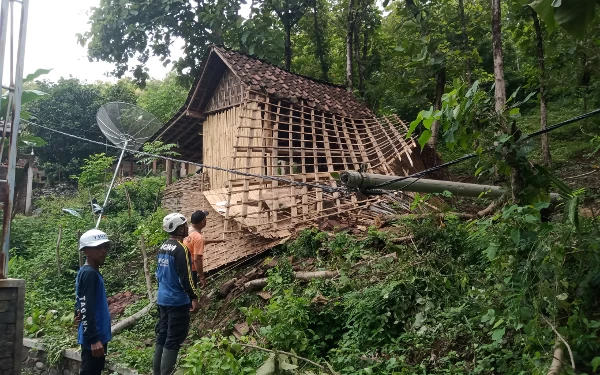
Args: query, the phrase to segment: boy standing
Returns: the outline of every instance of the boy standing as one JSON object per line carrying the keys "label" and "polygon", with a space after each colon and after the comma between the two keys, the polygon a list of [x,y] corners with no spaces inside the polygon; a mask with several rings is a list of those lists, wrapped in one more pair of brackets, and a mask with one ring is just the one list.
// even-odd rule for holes
{"label": "boy standing", "polygon": [[193,257],[192,270],[193,268],[193,275],[195,284],[199,284],[202,289],[206,286],[206,281],[203,269],[203,258],[204,248],[206,244],[219,243],[225,242],[222,240],[206,240],[202,234],[202,230],[206,227],[208,211],[196,210],[191,217],[191,224],[188,235],[183,242],[188,248]]}
{"label": "boy standing", "polygon": [[82,347],[80,375],[100,375],[104,368],[108,342],[112,339],[110,317],[103,278],[99,271],[100,266],[104,264],[110,242],[108,236],[100,230],[94,229],[86,232],[81,236],[79,243],[79,250],[84,252],[86,259],[85,265],[79,270],[76,280],[76,315],[79,322],[78,333],[78,342]]}
{"label": "boy standing", "polygon": [[157,302],[159,311],[159,320],[156,326],[156,340],[153,364],[153,375],[171,375],[176,363],[179,350],[187,336],[190,324],[190,314],[198,311],[198,301],[193,284],[191,269],[191,256],[188,249],[182,242],[188,233],[187,221],[184,216],[178,213],[173,213],[166,216],[163,220],[163,229],[170,234],[170,238],[161,245],[158,254],[158,265],[156,273],[158,284]]}

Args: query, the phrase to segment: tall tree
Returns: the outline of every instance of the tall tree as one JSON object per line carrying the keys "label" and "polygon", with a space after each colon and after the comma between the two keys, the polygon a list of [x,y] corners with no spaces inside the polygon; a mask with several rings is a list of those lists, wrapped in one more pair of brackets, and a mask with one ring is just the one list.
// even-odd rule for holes
{"label": "tall tree", "polygon": [[[193,78],[198,71],[201,60],[210,43],[224,44],[232,47],[239,39],[239,27],[242,20],[238,13],[240,8],[240,0],[158,0],[154,1],[138,0],[102,0],[99,7],[93,7],[90,12],[89,24],[91,28],[86,32],[78,35],[79,44],[87,46],[89,58],[96,61],[104,61],[114,64],[113,76],[121,77],[130,71],[139,83],[143,84],[150,77],[145,67],[149,57],[153,55],[160,57],[165,64],[171,63],[171,49],[175,40],[180,39],[184,44],[184,56],[173,64],[181,75],[185,71]],[[135,58],[137,62],[130,62]]]}
{"label": "tall tree", "polygon": [[354,0],[348,0],[347,30],[346,31],[346,86],[349,92],[353,90],[353,53],[354,31],[355,11]]}
{"label": "tall tree", "polygon": [[267,5],[275,11],[279,18],[283,26],[285,34],[285,67],[287,70],[291,70],[292,53],[291,36],[291,30],[300,20],[304,15],[309,7],[311,7],[316,0],[267,0]]}
{"label": "tall tree", "polygon": [[325,37],[326,31],[323,23],[319,21],[319,16],[322,12],[319,12],[319,7],[322,1],[316,0],[313,3],[313,17],[314,25],[315,53],[320,63],[321,71],[321,78],[325,81],[329,81],[329,70],[328,51],[326,47]]}
{"label": "tall tree", "polygon": [[495,91],[495,110],[500,115],[504,109],[506,102],[506,86],[504,76],[504,71],[501,28],[502,21],[501,14],[501,0],[491,0],[492,12],[492,46],[494,71]]}
{"label": "tall tree", "polygon": [[464,0],[458,0],[459,12],[462,33],[463,41],[463,52],[465,55],[466,74],[467,80],[468,85],[471,86],[472,82],[472,68],[471,63],[469,43],[469,39],[466,26],[467,24],[465,15],[464,4]]}
{"label": "tall tree", "polygon": [[[536,36],[537,48],[537,55],[539,75],[539,85],[540,107],[540,126],[543,131],[547,126],[547,98],[545,76],[545,68],[544,47],[542,30],[537,13],[532,8],[531,12]],[[544,165],[549,166],[551,163],[551,157],[549,145],[549,135],[546,133],[541,136],[542,156]]]}

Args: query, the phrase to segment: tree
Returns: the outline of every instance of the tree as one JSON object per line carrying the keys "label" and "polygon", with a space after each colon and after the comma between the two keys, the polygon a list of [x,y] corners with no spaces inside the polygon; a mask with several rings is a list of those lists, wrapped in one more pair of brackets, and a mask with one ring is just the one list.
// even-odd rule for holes
{"label": "tree", "polygon": [[170,73],[164,80],[149,80],[146,87],[139,95],[137,99],[137,104],[147,111],[155,115],[162,123],[166,123],[184,104],[189,92],[189,88],[180,85],[174,73]]}
{"label": "tree", "polygon": [[348,13],[347,20],[346,43],[346,86],[349,92],[353,90],[353,41],[354,25],[355,17],[354,0],[348,0]]}
{"label": "tree", "polygon": [[283,26],[285,35],[284,45],[285,63],[285,70],[291,70],[292,53],[291,36],[292,28],[297,25],[297,24],[307,11],[309,7],[313,6],[313,5],[316,0],[266,0],[266,4],[269,8],[273,9],[278,16]]}
{"label": "tree", "polygon": [[[171,63],[171,50],[174,40],[178,38],[184,41],[184,57],[174,63],[175,68],[182,76],[195,77],[207,47],[212,43],[234,46],[238,45],[242,20],[238,13],[240,8],[240,0],[210,0],[206,1],[178,0],[159,0],[155,1],[135,0],[102,0],[99,7],[92,7],[89,22],[90,30],[77,36],[81,46],[87,46],[89,59],[97,61],[105,61],[116,65],[112,74],[120,78],[128,71],[132,73],[137,83],[143,86],[149,77],[145,64],[151,55],[157,56],[166,64]],[[137,63],[130,63],[135,56]]]}
{"label": "tree", "polygon": [[[539,19],[537,14],[532,8],[531,12],[536,36],[537,46],[537,52],[539,75],[539,87],[540,109],[540,126],[543,131],[547,126],[547,99],[545,79],[545,69],[544,48],[542,31]],[[549,138],[547,133],[541,136],[542,157],[544,165],[550,166],[551,162],[551,157],[549,145]]]}

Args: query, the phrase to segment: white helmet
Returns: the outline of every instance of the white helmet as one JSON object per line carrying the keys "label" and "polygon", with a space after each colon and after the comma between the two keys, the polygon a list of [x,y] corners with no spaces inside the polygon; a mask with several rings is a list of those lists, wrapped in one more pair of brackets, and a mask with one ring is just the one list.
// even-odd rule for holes
{"label": "white helmet", "polygon": [[109,243],[111,242],[106,233],[96,229],[93,229],[86,232],[80,237],[79,244],[79,248],[80,252],[83,248],[90,247],[95,247],[105,243]]}
{"label": "white helmet", "polygon": [[182,214],[178,213],[172,213],[168,215],[163,219],[163,230],[164,230],[169,233],[173,232],[176,229],[181,225],[186,223],[187,221],[185,217]]}

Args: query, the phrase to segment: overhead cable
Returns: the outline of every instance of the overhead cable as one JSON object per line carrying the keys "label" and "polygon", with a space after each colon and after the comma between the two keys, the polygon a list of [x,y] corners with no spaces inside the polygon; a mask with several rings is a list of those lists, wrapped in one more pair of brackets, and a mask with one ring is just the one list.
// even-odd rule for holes
{"label": "overhead cable", "polygon": [[[334,193],[338,192],[342,193],[347,191],[346,188],[340,187],[334,187],[326,185],[309,183],[308,182],[296,181],[280,177],[265,175],[249,173],[221,167],[207,165],[203,164],[161,155],[153,154],[148,152],[125,149],[125,151],[135,155],[139,155],[163,159],[169,161],[189,164],[208,169],[222,171],[246,177],[251,177],[286,183],[293,185],[321,189],[329,193]],[[97,141],[88,139],[83,137],[68,133],[46,126],[26,120],[22,119],[22,121],[33,126],[39,127],[59,134],[83,141],[117,149],[122,151],[124,148]]]}

